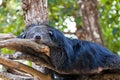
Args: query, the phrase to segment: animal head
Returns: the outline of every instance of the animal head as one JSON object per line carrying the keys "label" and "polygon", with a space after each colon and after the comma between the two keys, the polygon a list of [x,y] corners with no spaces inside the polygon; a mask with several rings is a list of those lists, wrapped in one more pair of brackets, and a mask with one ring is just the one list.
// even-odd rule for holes
{"label": "animal head", "polygon": [[47,45],[47,46],[58,47],[63,46],[65,42],[64,41],[65,39],[63,38],[65,38],[62,32],[58,30],[53,27],[45,25],[33,25],[35,26],[31,25],[28,27],[27,27],[25,31],[19,36],[17,37],[19,38],[32,39],[36,41],[37,43],[41,43]]}

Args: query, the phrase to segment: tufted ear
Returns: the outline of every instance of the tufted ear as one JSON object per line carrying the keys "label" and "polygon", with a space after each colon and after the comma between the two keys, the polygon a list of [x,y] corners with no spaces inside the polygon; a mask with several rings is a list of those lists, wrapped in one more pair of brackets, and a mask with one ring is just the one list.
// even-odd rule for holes
{"label": "tufted ear", "polygon": [[26,36],[26,32],[24,32],[18,36],[16,37],[19,38],[25,38]]}

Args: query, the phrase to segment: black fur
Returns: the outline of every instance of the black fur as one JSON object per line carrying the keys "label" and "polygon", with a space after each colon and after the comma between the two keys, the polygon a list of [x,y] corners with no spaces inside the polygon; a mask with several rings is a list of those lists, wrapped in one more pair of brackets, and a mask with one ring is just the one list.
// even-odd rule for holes
{"label": "black fur", "polygon": [[[25,30],[24,34],[20,35],[23,36],[25,38],[34,38],[34,35],[39,34],[41,37],[40,41],[37,41],[38,43],[41,42],[49,46],[51,51],[50,54],[50,58],[54,66],[59,70],[66,72],[72,72],[74,74],[71,78],[71,75],[66,75],[68,76],[57,74],[58,73],[53,74],[54,76],[54,80],[76,80],[78,80],[74,78],[74,75],[77,74],[76,76],[80,74],[97,73],[98,69],[101,68],[109,69],[110,68],[115,69],[119,67],[115,67],[116,65],[116,64],[120,63],[120,57],[115,54],[114,54],[106,48],[98,44],[92,42],[75,39],[72,39],[65,37],[63,33],[58,30],[54,28],[49,26],[50,27],[44,27],[47,29],[40,28],[39,26],[44,26],[42,25],[36,26],[38,25],[34,25],[34,27],[29,27]],[[55,79],[56,74],[58,77],[58,79]],[[40,31],[44,31],[44,35],[42,32]],[[48,37],[45,37],[46,36]],[[60,77],[61,76],[63,77]],[[72,78],[73,76],[73,79]]]}
{"label": "black fur", "polygon": [[116,55],[114,54],[106,48],[102,46],[92,42],[86,41],[75,39],[70,39],[64,36],[63,33],[56,29],[52,27],[48,27],[48,31],[51,31],[53,35],[51,36],[50,37],[50,38],[53,44],[54,43],[55,43],[57,47],[51,46],[50,45],[51,51],[51,56],[50,56],[53,63],[55,67],[63,71],[70,72],[70,71],[74,72],[74,69],[75,71],[76,69],[75,74],[77,70],[79,74],[80,73],[82,72],[80,71],[88,71],[94,69],[98,69],[100,67],[104,68],[108,67],[112,67],[112,68],[114,67],[110,65],[113,63],[117,63],[120,58]]}

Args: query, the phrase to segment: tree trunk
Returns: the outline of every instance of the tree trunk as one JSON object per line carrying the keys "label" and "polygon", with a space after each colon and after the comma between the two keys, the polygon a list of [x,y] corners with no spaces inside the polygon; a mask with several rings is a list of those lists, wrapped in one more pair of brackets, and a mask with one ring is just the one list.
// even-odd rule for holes
{"label": "tree trunk", "polygon": [[[47,10],[48,6],[48,0],[22,0],[22,6],[24,15],[24,19],[26,26],[28,26],[32,24],[39,24],[37,25],[42,24],[49,24],[48,15],[48,8]],[[39,69],[42,73],[46,73],[46,68],[42,67],[39,68]]]}
{"label": "tree trunk", "polygon": [[85,30],[86,34],[86,38],[87,40],[96,42],[100,44],[104,45],[104,42],[102,38],[102,34],[99,21],[99,14],[98,10],[97,6],[98,8],[98,4],[97,0],[78,0],[78,4],[80,5],[80,11],[82,15],[82,20],[83,18],[82,22],[83,20],[83,29]]}
{"label": "tree trunk", "polygon": [[47,8],[48,4],[47,5],[47,0],[22,0],[22,4],[23,2],[22,6],[24,15],[24,18],[26,26],[32,24],[48,24],[48,12]]}

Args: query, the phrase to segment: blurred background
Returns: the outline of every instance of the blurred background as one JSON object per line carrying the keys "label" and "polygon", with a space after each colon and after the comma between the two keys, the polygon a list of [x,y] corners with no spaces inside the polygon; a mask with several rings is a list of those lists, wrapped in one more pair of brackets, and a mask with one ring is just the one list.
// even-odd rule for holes
{"label": "blurred background", "polygon": [[[68,36],[72,38],[77,38],[82,39],[75,34],[77,30],[78,29],[82,29],[83,25],[81,12],[80,7],[78,3],[78,1],[74,0],[48,0],[48,8],[49,21],[51,26],[55,26],[58,29],[62,31]],[[120,54],[120,1],[118,0],[98,0],[98,4],[99,18],[100,25],[103,41],[104,39],[105,46],[113,52],[117,54]],[[24,19],[23,15],[22,6],[21,0],[0,0],[0,33],[12,33],[17,36],[18,35],[25,29]],[[4,53],[12,53],[12,51],[6,50],[5,48]],[[83,30],[82,32],[84,33]],[[84,35],[83,36],[84,38]]]}

